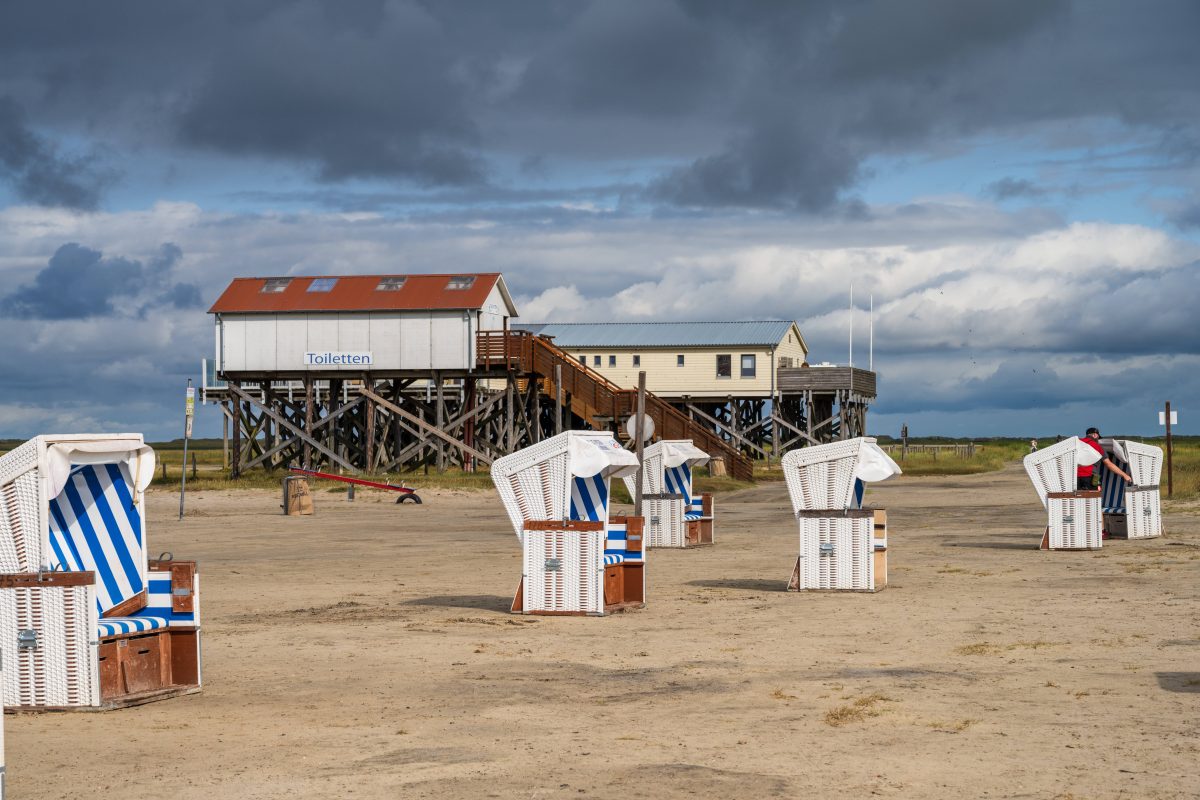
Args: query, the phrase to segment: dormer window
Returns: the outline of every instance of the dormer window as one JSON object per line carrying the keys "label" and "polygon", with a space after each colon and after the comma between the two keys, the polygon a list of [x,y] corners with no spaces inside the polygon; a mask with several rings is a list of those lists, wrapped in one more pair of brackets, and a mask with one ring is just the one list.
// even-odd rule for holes
{"label": "dormer window", "polygon": [[449,290],[465,290],[471,288],[475,280],[475,276],[454,276],[449,279],[446,288]]}
{"label": "dormer window", "polygon": [[281,293],[285,291],[292,280],[289,278],[268,278],[260,292],[265,293]]}
{"label": "dormer window", "polygon": [[316,278],[311,281],[307,289],[309,293],[324,293],[331,292],[337,283],[337,278]]}
{"label": "dormer window", "polygon": [[376,287],[376,291],[398,291],[402,289],[406,281],[406,277],[383,277]]}

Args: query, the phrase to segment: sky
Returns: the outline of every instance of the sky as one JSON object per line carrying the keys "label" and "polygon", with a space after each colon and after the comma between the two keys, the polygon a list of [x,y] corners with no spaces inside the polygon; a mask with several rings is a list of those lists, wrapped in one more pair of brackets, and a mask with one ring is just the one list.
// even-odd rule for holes
{"label": "sky", "polygon": [[[1194,0],[865,0],[727,3],[723,0],[224,2],[40,2],[0,4],[0,277],[0,438],[22,438],[45,432],[133,430],[158,440],[180,435],[184,386],[214,349],[210,305],[234,276],[502,271],[524,321],[796,319],[817,361],[846,362],[852,325],[856,366],[866,366],[870,305],[880,392],[868,422],[873,434],[980,436],[1072,434],[1094,424],[1106,432],[1154,436],[1164,400],[1180,411],[1179,433],[1196,433],[1200,379],[1200,7]],[[219,413],[201,409],[196,434],[219,433]]]}

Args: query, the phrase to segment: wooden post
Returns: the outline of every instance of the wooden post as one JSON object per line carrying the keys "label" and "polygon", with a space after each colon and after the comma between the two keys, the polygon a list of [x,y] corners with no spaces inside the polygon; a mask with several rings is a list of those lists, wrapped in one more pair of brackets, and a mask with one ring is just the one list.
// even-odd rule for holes
{"label": "wooden post", "polygon": [[[314,380],[307,376],[304,380],[305,400],[304,430],[307,437],[313,437],[314,406],[315,400],[314,394]],[[312,469],[312,446],[305,441],[302,451],[303,465],[304,469]]]}
{"label": "wooden post", "polygon": [[222,469],[229,469],[229,416],[222,404]]}
{"label": "wooden post", "polygon": [[[435,414],[435,426],[439,431],[444,427],[444,393],[442,376],[441,372],[434,372],[434,379],[437,385],[436,393]],[[437,470],[439,474],[445,472],[445,449],[444,444],[439,438],[436,445],[437,449]]]}
{"label": "wooden post", "polygon": [[555,400],[555,435],[563,433],[563,398],[562,375],[562,365],[557,362],[554,366]]}
{"label": "wooden post", "polygon": [[[376,410],[374,400],[368,397],[364,400],[366,418],[365,431],[365,471],[369,474],[374,472],[376,451]],[[362,378],[363,384],[374,392],[375,386],[369,374],[364,374]]]}
{"label": "wooden post", "polygon": [[[231,478],[236,479],[240,477],[240,466],[242,455],[241,439],[243,414],[243,401],[235,394],[230,401],[231,407],[234,412],[232,416],[233,439],[232,448]],[[239,386],[235,382],[230,386]]]}
{"label": "wooden post", "polygon": [[1171,405],[1169,399],[1165,404],[1165,436],[1167,467],[1167,494],[1169,498],[1173,493],[1173,470],[1172,447],[1171,418]]}
{"label": "wooden post", "polygon": [[638,470],[635,477],[634,517],[641,517],[643,506],[643,487],[644,473],[643,466],[645,406],[646,382],[646,371],[640,371],[638,381],[635,430],[636,446],[636,453],[638,464]]}

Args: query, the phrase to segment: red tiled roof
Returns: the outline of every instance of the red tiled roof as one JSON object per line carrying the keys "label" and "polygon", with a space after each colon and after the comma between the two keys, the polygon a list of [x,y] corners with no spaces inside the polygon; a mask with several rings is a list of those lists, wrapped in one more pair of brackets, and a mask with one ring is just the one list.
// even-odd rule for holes
{"label": "red tiled roof", "polygon": [[[444,310],[481,309],[498,281],[508,307],[504,313],[513,314],[511,301],[499,273],[463,273],[458,274],[366,275],[319,276],[267,278],[235,278],[210,309],[208,313],[269,313],[274,312]],[[405,278],[403,286],[400,290],[382,291],[377,289],[383,278]],[[447,284],[454,277],[475,278],[470,287],[465,289],[448,289]],[[308,291],[310,284],[318,280],[336,280],[330,291]],[[290,280],[282,292],[263,292],[266,282]]]}

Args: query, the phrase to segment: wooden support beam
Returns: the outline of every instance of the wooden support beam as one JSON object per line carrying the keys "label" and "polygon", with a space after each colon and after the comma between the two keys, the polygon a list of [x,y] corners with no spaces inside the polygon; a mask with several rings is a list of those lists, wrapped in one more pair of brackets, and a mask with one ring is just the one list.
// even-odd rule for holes
{"label": "wooden support beam", "polygon": [[428,434],[438,438],[457,448],[464,453],[468,453],[487,464],[491,464],[493,459],[481,452],[452,437],[434,426],[401,408],[399,405],[395,404],[364,387],[361,391],[380,405],[405,419]]}
{"label": "wooden support beam", "polygon": [[[301,428],[291,423],[273,411],[260,405],[260,409],[267,415],[272,417],[279,423],[293,432],[296,436],[309,443],[317,450],[321,452],[340,465],[354,472],[359,472],[358,468],[348,462],[335,452],[306,434]],[[242,398],[249,405],[259,403],[252,396],[233,384],[229,384],[230,391]]]}
{"label": "wooden support beam", "polygon": [[740,434],[734,430],[727,424],[689,404],[689,409],[702,419],[712,424],[716,427],[718,434],[723,430],[733,439],[737,442],[759,452],[765,457],[766,453],[765,449]]}
{"label": "wooden support beam", "polygon": [[[290,447],[301,444],[307,449],[311,447],[302,437],[293,437],[288,439],[270,450],[263,453],[245,465],[246,470],[258,465],[267,458]],[[365,399],[360,396],[332,412],[311,426],[310,437],[322,428],[336,421],[340,415],[352,409]]]}

